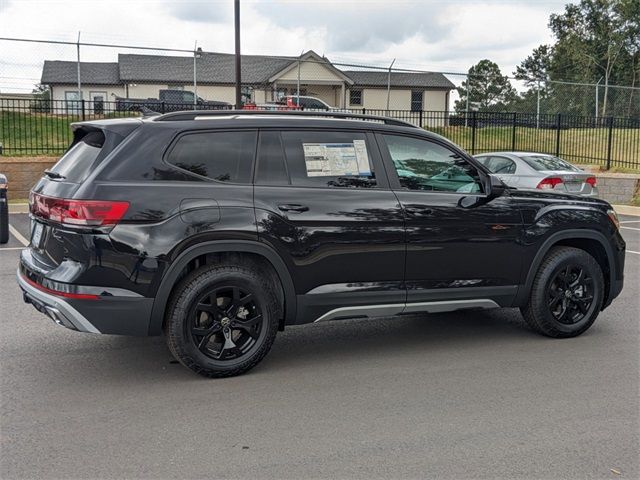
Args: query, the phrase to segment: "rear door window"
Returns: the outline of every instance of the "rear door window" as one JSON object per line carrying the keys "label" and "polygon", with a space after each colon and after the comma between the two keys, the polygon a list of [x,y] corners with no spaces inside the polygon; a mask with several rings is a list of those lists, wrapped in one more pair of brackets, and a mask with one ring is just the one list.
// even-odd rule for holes
{"label": "rear door window", "polygon": [[492,173],[499,174],[514,174],[516,171],[516,165],[514,161],[506,157],[499,156],[491,157],[488,162],[482,162]]}
{"label": "rear door window", "polygon": [[172,165],[191,174],[221,182],[238,183],[251,183],[253,161],[255,155],[257,135],[257,131],[218,131],[216,132],[197,132],[185,134],[179,138],[167,155],[167,162]]}
{"label": "rear door window", "polygon": [[371,153],[371,147],[368,143],[366,134],[362,132],[334,131],[284,131],[282,137],[291,185],[302,186],[356,188],[377,188],[377,183]]}
{"label": "rear door window", "polygon": [[105,142],[105,135],[100,131],[93,131],[87,133],[65,153],[55,165],[51,169],[51,171],[63,177],[64,181],[74,183],[80,183],[86,178],[93,168]]}

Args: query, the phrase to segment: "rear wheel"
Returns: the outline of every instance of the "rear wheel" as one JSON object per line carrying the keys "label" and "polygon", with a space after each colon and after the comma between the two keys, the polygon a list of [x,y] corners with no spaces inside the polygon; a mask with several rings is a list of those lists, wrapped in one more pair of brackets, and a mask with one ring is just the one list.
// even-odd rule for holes
{"label": "rear wheel", "polygon": [[534,280],[528,304],[521,310],[528,325],[540,334],[557,338],[573,337],[583,333],[593,324],[601,309],[604,293],[604,281],[601,269],[596,260],[585,251],[571,247],[555,247],[547,254],[540,267]]}
{"label": "rear wheel", "polygon": [[273,344],[278,327],[280,309],[277,297],[267,275],[260,275],[252,269],[244,266],[229,266],[204,267],[193,272],[185,278],[177,288],[169,307],[165,328],[168,346],[175,357],[184,365],[199,374],[210,377],[224,377],[242,374],[252,368],[263,359]]}

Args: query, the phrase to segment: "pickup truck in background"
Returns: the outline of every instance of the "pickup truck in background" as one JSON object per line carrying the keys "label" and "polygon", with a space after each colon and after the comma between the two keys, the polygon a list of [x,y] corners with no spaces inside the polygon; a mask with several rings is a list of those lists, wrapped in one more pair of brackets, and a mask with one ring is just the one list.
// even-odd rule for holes
{"label": "pickup truck in background", "polygon": [[141,111],[145,109],[151,110],[160,113],[164,113],[185,110],[205,110],[232,109],[231,103],[220,101],[207,101],[196,95],[196,101],[194,104],[194,93],[190,91],[167,89],[163,89],[159,91],[159,98],[130,98],[116,97],[116,111]]}

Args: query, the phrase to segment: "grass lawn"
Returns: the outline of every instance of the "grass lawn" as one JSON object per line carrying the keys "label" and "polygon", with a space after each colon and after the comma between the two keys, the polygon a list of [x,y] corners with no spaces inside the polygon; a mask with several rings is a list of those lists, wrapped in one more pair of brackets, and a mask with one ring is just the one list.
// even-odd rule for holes
{"label": "grass lawn", "polygon": [[[514,140],[512,127],[485,127],[476,129],[474,154],[493,151],[508,150],[529,151],[556,154],[557,130],[517,127]],[[607,128],[560,129],[559,155],[572,163],[606,165],[609,132]],[[640,129],[613,129],[611,133],[611,166],[619,170],[640,171]],[[432,127],[427,129],[443,136],[458,144],[471,153],[473,141],[471,127],[456,126],[454,127]]]}
{"label": "grass lawn", "polygon": [[[60,155],[65,151],[72,139],[70,123],[82,121],[81,115],[53,115],[49,113],[29,113],[5,111],[0,111],[0,142],[3,146],[3,156]],[[109,114],[100,116],[92,115],[85,119],[110,118],[122,115]]]}

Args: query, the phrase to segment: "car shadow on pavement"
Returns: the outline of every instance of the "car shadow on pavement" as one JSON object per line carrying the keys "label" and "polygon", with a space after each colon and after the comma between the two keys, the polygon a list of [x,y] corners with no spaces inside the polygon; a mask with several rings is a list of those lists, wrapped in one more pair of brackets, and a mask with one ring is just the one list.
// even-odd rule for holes
{"label": "car shadow on pavement", "polygon": [[[488,311],[408,316],[376,319],[345,320],[287,328],[284,332],[280,332],[271,351],[265,360],[247,375],[278,375],[291,369],[313,370],[331,365],[348,369],[350,364],[359,365],[372,361],[393,363],[398,356],[405,358],[419,356],[420,361],[429,361],[429,356],[448,351],[454,354],[464,349],[485,348],[489,345],[513,339],[517,342],[542,339],[525,328],[519,312],[513,308]],[[72,343],[72,349],[66,353],[54,347],[57,352],[47,356],[47,364],[40,372],[47,376],[47,370],[62,372],[71,379],[83,377],[90,382],[127,382],[133,380],[147,384],[170,379],[177,381],[198,380],[202,378],[190,372],[174,360],[164,342],[164,337],[84,336],[71,331],[67,333],[76,337],[66,339]],[[82,362],[77,362],[77,355],[82,355]]]}

